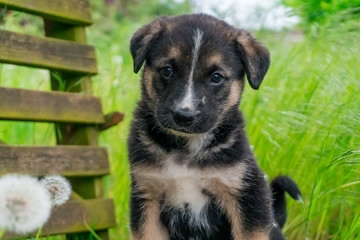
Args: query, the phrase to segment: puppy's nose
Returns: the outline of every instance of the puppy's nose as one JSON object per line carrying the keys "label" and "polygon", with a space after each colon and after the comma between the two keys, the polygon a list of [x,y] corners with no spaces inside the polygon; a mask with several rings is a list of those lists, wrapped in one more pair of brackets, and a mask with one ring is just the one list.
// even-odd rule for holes
{"label": "puppy's nose", "polygon": [[172,111],[174,121],[179,125],[182,126],[187,126],[191,124],[195,119],[196,115],[200,112],[191,110],[188,108],[181,108],[179,109],[174,110],[176,111]]}

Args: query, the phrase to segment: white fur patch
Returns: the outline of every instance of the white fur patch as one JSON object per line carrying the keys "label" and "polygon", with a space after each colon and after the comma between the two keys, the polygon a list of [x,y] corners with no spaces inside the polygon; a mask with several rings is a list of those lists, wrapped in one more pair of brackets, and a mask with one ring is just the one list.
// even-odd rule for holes
{"label": "white fur patch", "polygon": [[193,36],[194,46],[192,50],[192,57],[191,68],[187,84],[187,87],[185,92],[185,96],[182,100],[180,104],[180,108],[184,109],[187,108],[193,111],[195,107],[193,102],[194,98],[193,85],[193,76],[197,61],[198,61],[199,56],[199,52],[203,39],[203,33],[200,29],[196,29],[196,31],[194,35]]}
{"label": "white fur patch", "polygon": [[206,188],[206,184],[202,181],[204,177],[202,172],[194,169],[190,169],[185,165],[180,165],[176,163],[172,160],[167,161],[166,167],[163,171],[163,176],[167,178],[172,184],[173,189],[168,189],[166,195],[172,205],[182,208],[187,203],[194,214],[198,217],[201,211],[208,202],[209,200],[208,196],[204,195],[202,192],[203,188]]}
{"label": "white fur patch", "polygon": [[203,153],[205,147],[209,144],[213,137],[213,134],[207,133],[203,133],[205,134],[197,134],[193,136],[188,137],[189,141],[188,143],[188,147],[191,156],[195,156],[199,154]]}

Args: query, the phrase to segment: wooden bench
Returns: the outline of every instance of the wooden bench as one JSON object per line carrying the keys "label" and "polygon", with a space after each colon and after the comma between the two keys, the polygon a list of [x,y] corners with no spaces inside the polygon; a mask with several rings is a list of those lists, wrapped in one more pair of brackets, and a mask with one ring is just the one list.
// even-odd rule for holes
{"label": "wooden bench", "polygon": [[[0,140],[0,175],[15,173],[36,176],[42,176],[52,174],[59,174],[65,176],[71,181],[73,188],[73,195],[66,204],[53,208],[50,220],[45,224],[42,230],[42,236],[65,234],[67,239],[89,239],[94,237],[89,235],[90,228],[95,231],[103,239],[108,239],[108,229],[116,226],[113,199],[104,199],[102,177],[110,173],[107,150],[98,146],[98,132],[114,125],[122,120],[122,114],[117,113],[104,116],[99,98],[92,96],[91,75],[97,74],[97,66],[94,46],[86,45],[85,27],[92,24],[90,4],[89,0],[0,0],[0,8],[24,12],[44,17],[46,37],[40,37],[0,30],[0,63],[4,63],[48,69],[52,72],[61,75],[62,85],[53,73],[50,78],[52,91],[38,91],[0,87],[0,120],[48,122],[54,123],[56,130],[57,146],[50,147],[10,146]],[[9,233],[5,233],[5,239],[22,237]]]}

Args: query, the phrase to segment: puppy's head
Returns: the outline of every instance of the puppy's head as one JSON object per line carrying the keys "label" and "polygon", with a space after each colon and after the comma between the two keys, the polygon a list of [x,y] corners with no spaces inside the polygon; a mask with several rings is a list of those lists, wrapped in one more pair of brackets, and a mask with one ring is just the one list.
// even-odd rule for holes
{"label": "puppy's head", "polygon": [[177,134],[195,134],[204,133],[214,128],[228,111],[237,107],[239,103],[244,84],[244,78],[246,74],[250,87],[258,89],[269,67],[269,51],[247,32],[233,27],[222,21],[207,15],[195,14],[197,15],[185,15],[174,17],[163,17],[159,18],[137,31],[131,40],[130,50],[134,61],[134,70],[136,74],[145,62],[142,80],[142,97],[152,109],[159,123],[164,127]]}

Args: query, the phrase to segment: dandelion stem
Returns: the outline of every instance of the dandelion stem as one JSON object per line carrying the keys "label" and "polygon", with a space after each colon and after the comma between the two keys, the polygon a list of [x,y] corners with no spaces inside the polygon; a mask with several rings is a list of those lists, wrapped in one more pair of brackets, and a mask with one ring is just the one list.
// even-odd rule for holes
{"label": "dandelion stem", "polygon": [[2,239],[2,237],[4,234],[6,230],[4,229],[0,229],[0,239]]}
{"label": "dandelion stem", "polygon": [[41,226],[38,231],[36,236],[36,240],[38,240],[40,238],[42,231],[42,226]]}
{"label": "dandelion stem", "polygon": [[2,74],[3,64],[0,64],[0,85],[1,87],[2,78]]}

